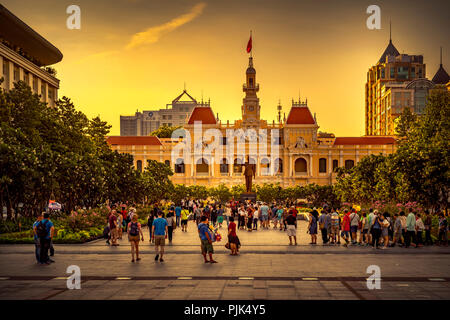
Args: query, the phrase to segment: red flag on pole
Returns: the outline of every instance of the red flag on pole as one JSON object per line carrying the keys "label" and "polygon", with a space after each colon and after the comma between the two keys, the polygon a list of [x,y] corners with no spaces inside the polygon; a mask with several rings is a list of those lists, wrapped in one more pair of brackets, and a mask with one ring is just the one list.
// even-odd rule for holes
{"label": "red flag on pole", "polygon": [[247,53],[250,53],[252,49],[252,37],[251,35],[247,45],[247,50],[246,48]]}

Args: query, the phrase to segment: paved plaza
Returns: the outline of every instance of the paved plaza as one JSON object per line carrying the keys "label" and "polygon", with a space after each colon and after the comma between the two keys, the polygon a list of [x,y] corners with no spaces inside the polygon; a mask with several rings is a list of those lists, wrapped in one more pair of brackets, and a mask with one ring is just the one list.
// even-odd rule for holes
{"label": "paved plaza", "polygon": [[[154,261],[154,246],[148,242],[148,231],[141,246],[142,260],[132,264],[128,241],[122,240],[119,247],[108,247],[103,239],[85,244],[71,245],[55,245],[55,263],[47,266],[40,266],[35,263],[32,245],[0,245],[0,299],[65,299],[69,300],[84,299],[165,299],[183,300],[210,299],[239,300],[266,299],[275,300],[298,299],[357,299],[361,300],[382,299],[450,299],[450,249],[445,247],[404,248],[391,248],[384,250],[355,246],[321,246],[320,234],[317,246],[309,245],[310,237],[306,233],[306,222],[299,221],[299,246],[290,246],[285,232],[276,230],[238,231],[242,245],[240,257],[230,256],[225,247],[226,223],[221,232],[225,240],[215,244],[215,257],[219,264],[205,264],[201,255],[195,223],[189,222],[188,232],[175,231],[172,245],[167,245],[163,263]],[[80,290],[68,290],[66,283],[66,268],[71,265],[80,266],[82,283]],[[379,265],[381,273],[381,289],[368,290],[366,278],[372,274],[365,273],[370,265]]]}

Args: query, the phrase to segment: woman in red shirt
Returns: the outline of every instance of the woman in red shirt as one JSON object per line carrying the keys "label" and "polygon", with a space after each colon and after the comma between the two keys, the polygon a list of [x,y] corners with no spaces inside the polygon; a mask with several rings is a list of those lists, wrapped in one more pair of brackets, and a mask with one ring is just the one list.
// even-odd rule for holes
{"label": "woman in red shirt", "polygon": [[234,222],[234,217],[230,217],[229,220],[230,222],[228,228],[228,241],[230,245],[231,253],[231,255],[238,255],[240,244],[239,238],[237,237],[236,230],[236,225]]}

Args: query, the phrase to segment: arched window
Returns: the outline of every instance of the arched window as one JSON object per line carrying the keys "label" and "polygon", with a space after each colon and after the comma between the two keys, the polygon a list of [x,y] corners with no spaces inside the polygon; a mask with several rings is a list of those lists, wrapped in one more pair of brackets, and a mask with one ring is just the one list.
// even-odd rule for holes
{"label": "arched window", "polygon": [[242,160],[243,159],[237,158],[234,160],[233,171],[235,173],[242,173],[242,169],[243,165]]}
{"label": "arched window", "polygon": [[262,159],[261,160],[261,175],[269,175],[270,173],[270,167],[269,169],[270,162],[268,158],[264,158]]}
{"label": "arched window", "polygon": [[333,172],[335,172],[338,167],[338,160],[334,159],[336,160],[333,160],[332,164],[333,168]]}
{"label": "arched window", "polygon": [[226,158],[224,158],[221,160],[220,167],[220,173],[223,174],[227,174],[229,171],[229,167],[228,162]]}
{"label": "arched window", "polygon": [[352,160],[345,160],[345,169],[350,169],[354,167],[354,161]]}
{"label": "arched window", "polygon": [[136,164],[137,170],[137,171],[142,172],[142,162],[141,160],[137,160]]}
{"label": "arched window", "polygon": [[184,160],[180,158],[179,157],[176,161],[175,166],[175,173],[185,173],[185,167]]}
{"label": "arched window", "polygon": [[302,158],[297,158],[294,165],[295,169],[295,172],[298,173],[306,173],[307,171],[307,164],[306,160]]}
{"label": "arched window", "polygon": [[320,158],[319,161],[319,173],[326,173],[327,171],[327,167],[326,169],[327,164],[327,160],[324,158]]}
{"label": "arched window", "polygon": [[197,161],[196,168],[197,175],[208,175],[209,170],[209,166],[207,160],[203,158],[202,158]]}
{"label": "arched window", "polygon": [[276,158],[274,162],[275,167],[274,168],[274,172],[277,173],[283,173],[283,160],[280,158]]}

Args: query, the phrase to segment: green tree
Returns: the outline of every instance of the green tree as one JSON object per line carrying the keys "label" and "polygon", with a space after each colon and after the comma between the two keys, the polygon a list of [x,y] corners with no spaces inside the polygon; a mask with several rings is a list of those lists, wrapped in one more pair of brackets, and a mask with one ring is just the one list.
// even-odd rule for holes
{"label": "green tree", "polygon": [[173,127],[166,126],[164,125],[165,126],[161,126],[156,130],[150,133],[151,136],[156,136],[159,138],[170,138],[172,137],[172,133],[176,130],[182,128],[181,126]]}

